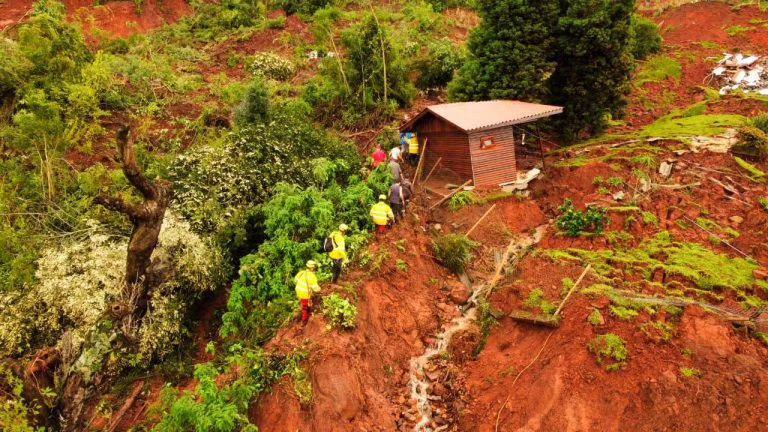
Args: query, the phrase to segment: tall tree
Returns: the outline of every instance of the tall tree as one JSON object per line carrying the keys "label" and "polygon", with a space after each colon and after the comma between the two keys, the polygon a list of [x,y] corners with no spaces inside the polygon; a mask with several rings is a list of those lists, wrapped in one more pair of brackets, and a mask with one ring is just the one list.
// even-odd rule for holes
{"label": "tall tree", "polygon": [[133,142],[130,138],[129,130],[126,126],[118,132],[118,147],[121,156],[123,173],[130,183],[141,195],[144,200],[140,203],[129,202],[118,196],[99,195],[93,202],[128,216],[133,226],[128,246],[124,292],[124,305],[120,307],[124,325],[129,327],[139,322],[147,311],[148,297],[145,280],[152,254],[157,244],[165,213],[170,202],[172,190],[170,182],[163,180],[151,181],[144,176],[136,161]]}
{"label": "tall tree", "polygon": [[583,133],[599,133],[605,129],[609,115],[619,116],[626,104],[625,97],[629,91],[630,78],[634,61],[630,52],[631,19],[635,4],[635,0],[561,0],[561,15],[558,22],[556,57],[557,68],[550,81],[553,102],[565,106],[565,113],[555,118],[565,141],[573,141]]}
{"label": "tall tree", "polygon": [[461,101],[499,99],[519,99],[529,101],[545,100],[548,89],[547,82],[555,67],[552,56],[555,40],[553,32],[556,26],[559,6],[557,0],[479,0],[477,8],[482,19],[480,26],[472,32],[468,44],[470,54],[467,61],[449,87],[449,96],[452,100]]}

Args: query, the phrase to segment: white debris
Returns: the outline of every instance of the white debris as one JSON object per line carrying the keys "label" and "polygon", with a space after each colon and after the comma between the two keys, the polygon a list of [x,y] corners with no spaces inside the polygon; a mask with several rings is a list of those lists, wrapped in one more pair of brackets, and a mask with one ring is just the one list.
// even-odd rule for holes
{"label": "white debris", "polygon": [[714,137],[698,136],[690,138],[689,143],[690,149],[695,153],[702,151],[707,151],[715,153],[727,153],[734,145],[738,143],[738,134],[737,129],[729,128],[722,134]]}
{"label": "white debris", "polygon": [[715,68],[712,71],[711,75],[720,87],[719,94],[725,95],[738,90],[745,92],[757,92],[762,95],[768,94],[768,76],[764,73],[768,67],[768,60],[760,56],[754,55],[745,56],[739,53],[734,54],[726,53]]}
{"label": "white debris", "polygon": [[501,184],[503,191],[508,192],[512,192],[518,190],[524,190],[528,188],[529,183],[535,179],[541,174],[541,170],[538,168],[534,168],[526,173],[522,176],[518,177],[518,181],[507,183]]}
{"label": "white debris", "polygon": [[673,168],[674,161],[665,161],[660,164],[659,170],[659,174],[663,177],[666,178],[670,176]]}

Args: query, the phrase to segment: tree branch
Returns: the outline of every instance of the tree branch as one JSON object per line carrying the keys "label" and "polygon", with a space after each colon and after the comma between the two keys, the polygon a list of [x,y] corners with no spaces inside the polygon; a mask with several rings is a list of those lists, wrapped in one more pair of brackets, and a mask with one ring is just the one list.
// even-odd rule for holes
{"label": "tree branch", "polygon": [[157,198],[158,192],[156,186],[143,175],[136,161],[133,142],[129,137],[130,133],[130,129],[126,126],[121,129],[117,135],[118,147],[122,160],[122,169],[124,174],[130,183],[148,200],[152,200]]}
{"label": "tree branch", "polygon": [[140,218],[143,214],[141,207],[125,202],[121,197],[114,197],[102,194],[94,198],[94,203],[102,206],[108,209],[125,214],[133,218]]}

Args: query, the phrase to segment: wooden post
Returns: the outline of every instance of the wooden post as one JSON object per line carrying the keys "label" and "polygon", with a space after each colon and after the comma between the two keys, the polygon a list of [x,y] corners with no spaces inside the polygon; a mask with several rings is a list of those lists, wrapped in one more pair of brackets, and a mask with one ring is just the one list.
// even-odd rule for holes
{"label": "wooden post", "polygon": [[470,235],[480,224],[495,208],[497,204],[493,204],[473,226],[467,231],[466,236],[469,237]]}
{"label": "wooden post", "polygon": [[436,163],[430,171],[426,177],[423,181],[423,183],[426,183],[434,172],[439,164],[441,163],[442,159],[442,157],[440,157]]}
{"label": "wooden post", "polygon": [[[424,161],[426,157],[426,151],[428,142],[428,138],[425,138],[424,144],[422,150],[418,165],[417,166],[416,171],[414,175],[414,179],[413,183],[414,187],[418,183],[420,174],[423,166]],[[416,139],[418,140],[418,136]]]}
{"label": "wooden post", "polygon": [[437,207],[449,199],[468,185],[472,182],[472,180],[468,180],[463,184],[447,195],[435,204],[428,209],[430,211]]}

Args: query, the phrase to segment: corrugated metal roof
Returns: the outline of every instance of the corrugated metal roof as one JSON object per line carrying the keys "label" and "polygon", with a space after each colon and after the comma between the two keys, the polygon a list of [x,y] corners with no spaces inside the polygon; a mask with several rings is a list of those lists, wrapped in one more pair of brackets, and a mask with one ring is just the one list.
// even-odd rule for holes
{"label": "corrugated metal roof", "polygon": [[401,129],[406,129],[410,127],[427,112],[431,112],[467,132],[489,129],[534,121],[538,119],[562,113],[563,107],[508,100],[491,100],[493,101],[465,102],[434,105],[428,107],[418,115],[405,124]]}

